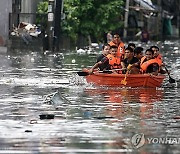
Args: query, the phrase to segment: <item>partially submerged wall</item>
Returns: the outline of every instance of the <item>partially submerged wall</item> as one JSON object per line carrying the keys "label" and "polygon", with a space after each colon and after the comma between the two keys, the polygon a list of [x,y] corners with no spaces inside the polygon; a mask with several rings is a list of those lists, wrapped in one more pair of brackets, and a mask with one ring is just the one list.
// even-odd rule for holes
{"label": "partially submerged wall", "polygon": [[7,39],[8,41],[9,31],[9,13],[13,12],[12,11],[12,0],[0,0],[0,46],[2,46],[6,45]]}

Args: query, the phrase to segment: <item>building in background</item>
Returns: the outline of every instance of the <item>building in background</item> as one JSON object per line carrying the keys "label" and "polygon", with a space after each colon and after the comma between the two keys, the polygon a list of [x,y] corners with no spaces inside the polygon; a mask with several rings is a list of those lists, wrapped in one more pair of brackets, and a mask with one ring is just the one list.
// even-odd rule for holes
{"label": "building in background", "polygon": [[[0,46],[2,46],[6,45],[9,38],[9,34],[12,29],[14,26],[17,27],[19,23],[23,21],[26,22],[33,22],[34,18],[33,15],[24,15],[27,13],[32,14],[36,13],[37,3],[43,0],[0,0]],[[21,16],[20,14],[21,12]]]}
{"label": "building in background", "polygon": [[155,40],[161,40],[166,39],[179,38],[180,34],[180,13],[179,15],[180,7],[180,1],[178,0],[157,0],[159,1],[153,0],[130,0],[129,3],[128,19],[127,34],[127,40],[138,39],[135,37],[138,32],[144,29],[148,31],[150,35],[150,39]]}
{"label": "building in background", "polygon": [[8,38],[9,32],[9,13],[13,12],[12,11],[12,0],[0,0],[0,46],[4,46],[5,45]]}
{"label": "building in background", "polygon": [[[41,1],[43,0],[21,0],[21,13],[25,15],[24,16],[22,15],[20,19],[20,22],[23,22],[34,23],[35,19],[35,15],[32,15],[36,13],[37,9],[37,4]],[[25,14],[29,14],[29,16],[28,16]]]}

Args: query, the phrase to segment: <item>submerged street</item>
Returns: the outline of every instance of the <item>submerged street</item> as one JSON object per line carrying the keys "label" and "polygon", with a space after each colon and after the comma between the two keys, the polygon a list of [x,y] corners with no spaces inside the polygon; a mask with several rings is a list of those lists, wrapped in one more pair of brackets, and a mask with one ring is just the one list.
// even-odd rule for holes
{"label": "submerged street", "polygon": [[[89,67],[93,65],[97,56],[101,52],[77,53],[74,51],[54,54],[28,51],[22,51],[3,53],[0,52],[0,147],[0,153],[57,153],[124,153],[133,153],[137,152],[144,153],[179,153],[180,149],[180,135],[179,131],[180,127],[180,88],[180,46],[178,41],[165,41],[165,42],[157,44],[160,48],[166,65],[170,72],[172,77],[178,82],[174,84],[168,82],[168,74],[161,88],[118,88],[96,87],[90,84],[87,84],[84,77],[79,77],[75,72],[80,71],[85,67]],[[167,140],[174,139],[174,142],[161,142],[159,138],[166,138]],[[140,137],[139,140],[144,141],[140,143],[134,138],[137,133]],[[145,49],[152,45],[152,44],[142,45]],[[138,47],[141,42],[136,42]],[[52,115],[52,117],[47,117],[47,115]],[[45,117],[40,116],[45,115]]]}

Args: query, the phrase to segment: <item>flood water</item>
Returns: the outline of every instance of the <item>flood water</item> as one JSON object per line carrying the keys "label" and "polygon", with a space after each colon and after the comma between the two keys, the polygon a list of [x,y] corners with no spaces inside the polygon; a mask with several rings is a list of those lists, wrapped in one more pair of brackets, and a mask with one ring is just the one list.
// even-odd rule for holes
{"label": "flood water", "polygon": [[[158,44],[164,57],[164,61],[171,72],[171,77],[177,81],[176,85],[168,82],[168,75],[161,88],[117,88],[95,87],[91,84],[87,84],[84,77],[80,77],[75,73],[85,67],[89,67],[93,65],[98,52],[84,53],[76,53],[76,51],[65,51],[62,53],[55,54],[27,51],[21,51],[4,53],[0,53],[0,149],[0,153],[33,153],[68,153],[72,154],[77,153],[107,153],[111,154],[120,153],[180,153],[180,87],[179,83],[180,77],[180,46],[178,41],[166,41]],[[154,43],[146,45],[142,45],[145,49]]]}

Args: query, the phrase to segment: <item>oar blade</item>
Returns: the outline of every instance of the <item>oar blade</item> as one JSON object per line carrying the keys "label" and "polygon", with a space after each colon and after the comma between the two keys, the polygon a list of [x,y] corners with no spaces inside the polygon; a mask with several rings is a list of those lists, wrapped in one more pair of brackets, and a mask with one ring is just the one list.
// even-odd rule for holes
{"label": "oar blade", "polygon": [[90,74],[87,72],[78,72],[76,73],[80,76],[88,76]]}
{"label": "oar blade", "polygon": [[166,66],[164,66],[165,69],[169,77],[169,83],[176,83],[176,80],[174,79],[170,76],[170,72],[168,70]]}
{"label": "oar blade", "polygon": [[174,79],[169,76],[169,83],[175,83],[176,82],[175,79]]}
{"label": "oar blade", "polygon": [[126,85],[127,83],[127,81],[126,80],[122,80],[121,83],[121,84]]}

